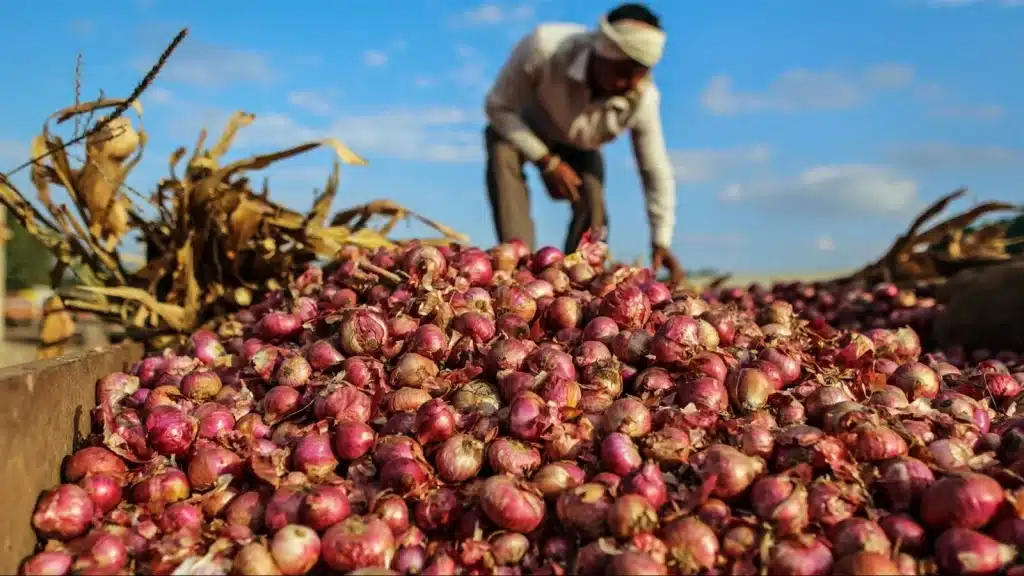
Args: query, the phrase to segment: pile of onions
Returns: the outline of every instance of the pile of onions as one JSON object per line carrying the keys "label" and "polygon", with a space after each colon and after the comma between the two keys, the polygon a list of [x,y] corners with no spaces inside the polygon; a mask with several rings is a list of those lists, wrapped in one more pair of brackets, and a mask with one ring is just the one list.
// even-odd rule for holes
{"label": "pile of onions", "polygon": [[21,565],[22,574],[766,574],[1022,574],[1013,565],[1024,546],[1024,425],[1021,368],[1008,359],[952,359],[922,345],[917,317],[893,315],[908,308],[868,306],[886,320],[865,322],[864,304],[902,297],[883,288],[875,301],[802,285],[701,296],[668,289],[645,269],[606,265],[606,246],[588,241],[573,255],[548,247],[531,254],[518,242],[490,249],[413,245],[361,255],[392,274],[378,278],[349,255],[323,269],[315,268],[215,328],[194,333],[185,346],[142,360],[127,373],[112,373],[97,382],[92,436],[62,466],[63,483],[42,494],[30,520],[40,539],[39,550]]}

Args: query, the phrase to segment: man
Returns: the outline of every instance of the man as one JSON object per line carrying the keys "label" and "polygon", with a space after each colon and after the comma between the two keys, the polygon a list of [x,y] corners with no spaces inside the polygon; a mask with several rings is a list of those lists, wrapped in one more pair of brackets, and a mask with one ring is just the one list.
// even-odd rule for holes
{"label": "man", "polygon": [[667,266],[674,283],[682,280],[683,272],[670,250],[674,226],[675,184],[660,121],[660,95],[649,74],[662,55],[666,38],[657,16],[642,4],[623,4],[603,17],[596,32],[576,24],[542,24],[517,44],[485,100],[489,125],[485,131],[487,157],[486,179],[499,241],[519,239],[535,250],[533,225],[523,165],[528,161],[539,167],[550,197],[572,202],[572,216],[565,244],[566,253],[574,251],[586,229],[608,227],[604,196],[604,162],[599,148],[629,129],[644,188],[651,231],[652,264],[656,273]]}

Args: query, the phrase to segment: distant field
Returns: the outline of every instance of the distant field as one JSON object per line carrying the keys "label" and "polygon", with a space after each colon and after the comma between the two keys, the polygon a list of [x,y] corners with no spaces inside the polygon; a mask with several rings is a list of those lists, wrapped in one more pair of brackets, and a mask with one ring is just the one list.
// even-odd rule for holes
{"label": "distant field", "polygon": [[782,272],[776,273],[746,274],[738,273],[732,276],[726,284],[732,286],[746,286],[755,282],[763,284],[770,284],[781,281],[800,281],[811,282],[821,280],[826,280],[844,276],[853,272],[853,270],[845,269],[825,271]]}

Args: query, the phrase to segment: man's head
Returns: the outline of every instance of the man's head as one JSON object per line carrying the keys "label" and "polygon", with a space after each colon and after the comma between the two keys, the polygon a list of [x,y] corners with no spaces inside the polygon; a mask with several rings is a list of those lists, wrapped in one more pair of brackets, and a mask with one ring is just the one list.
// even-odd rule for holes
{"label": "man's head", "polygon": [[591,82],[598,91],[607,94],[622,94],[637,87],[661,58],[665,40],[665,34],[661,27],[660,19],[646,5],[635,3],[626,3],[612,10],[602,18],[598,29],[595,48],[589,71]]}

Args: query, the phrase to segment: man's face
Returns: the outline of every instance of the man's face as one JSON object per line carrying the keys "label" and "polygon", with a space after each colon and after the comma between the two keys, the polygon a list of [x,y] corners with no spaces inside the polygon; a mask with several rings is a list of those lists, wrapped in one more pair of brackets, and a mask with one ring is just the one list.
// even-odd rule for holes
{"label": "man's face", "polygon": [[624,94],[638,87],[650,72],[649,68],[631,60],[610,60],[594,55],[594,59],[591,72],[592,72],[594,85],[603,94],[615,96]]}

